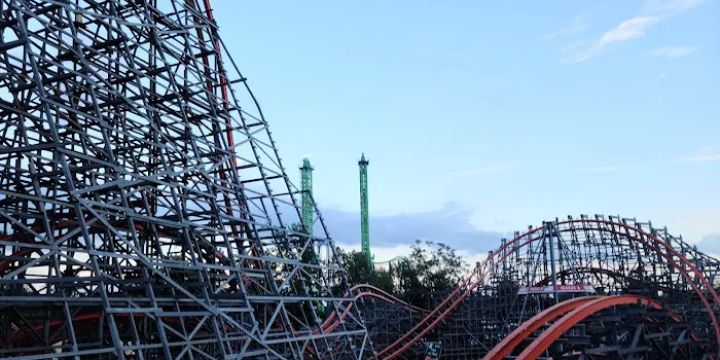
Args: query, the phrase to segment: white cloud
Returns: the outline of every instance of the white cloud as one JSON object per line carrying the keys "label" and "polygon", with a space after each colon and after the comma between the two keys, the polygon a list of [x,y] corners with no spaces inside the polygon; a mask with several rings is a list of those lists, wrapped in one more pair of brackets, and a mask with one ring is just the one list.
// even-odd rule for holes
{"label": "white cloud", "polygon": [[644,16],[640,17],[635,17],[624,21],[614,28],[604,33],[597,42],[601,46],[606,46],[618,42],[626,41],[638,38],[644,36],[648,28],[657,23],[660,19],[654,16]]}
{"label": "white cloud", "polygon": [[[372,246],[371,249],[372,254],[376,263],[383,263],[401,257],[409,256],[412,250],[411,246],[416,244],[398,244],[393,246]],[[487,252],[477,253],[471,252],[464,249],[456,249],[456,253],[466,262],[468,267],[466,271],[470,272],[474,268],[475,264],[481,262],[487,258]],[[361,251],[359,244],[355,244],[337,243],[336,245],[343,249],[345,251]],[[416,245],[424,248],[429,249],[428,245],[422,244]],[[384,263],[375,266],[386,268]],[[497,245],[498,247],[500,244],[499,238]]]}
{"label": "white cloud", "polygon": [[[720,208],[705,209],[684,214],[683,216],[671,216],[666,218],[661,221],[657,218],[657,225],[661,225],[666,226],[673,235],[678,236],[682,236],[685,241],[691,244],[697,244],[713,234],[720,235]],[[718,247],[720,250],[720,244],[716,244]]]}
{"label": "white cloud", "polygon": [[579,47],[575,47],[577,50],[570,56],[562,61],[566,63],[577,63],[589,60],[602,54],[608,50],[608,48],[614,44],[625,42],[643,37],[651,27],[657,24],[665,19],[693,8],[703,3],[705,0],[648,0],[639,14],[623,21],[613,28],[603,33],[600,37],[593,41],[586,42]]}
{"label": "white cloud", "polygon": [[548,40],[557,38],[562,37],[566,37],[575,35],[580,33],[586,30],[589,26],[590,12],[586,11],[576,16],[572,23],[568,26],[555,32],[550,33],[543,36],[543,38]]}
{"label": "white cloud", "polygon": [[595,167],[590,167],[580,168],[579,170],[580,172],[595,173],[604,173],[617,172],[622,170],[623,168],[619,166],[597,166]]}
{"label": "white cloud", "polygon": [[642,10],[642,14],[657,14],[665,16],[671,16],[688,10],[698,6],[707,1],[705,0],[648,0]]}
{"label": "white cloud", "polygon": [[720,149],[720,145],[708,145],[710,146],[705,146],[698,149],[697,150],[694,155],[683,157],[679,159],[680,162],[689,163],[700,163],[713,162],[720,161],[720,153],[716,150]]}
{"label": "white cloud", "polygon": [[664,47],[660,47],[652,50],[651,53],[652,56],[664,58],[677,58],[686,56],[691,54],[697,51],[697,47],[691,46],[668,46]]}
{"label": "white cloud", "polygon": [[[381,262],[391,260],[398,257],[410,255],[411,249],[411,244],[399,244],[391,246],[375,245],[371,247],[371,251],[374,257],[376,262]],[[338,243],[335,244],[345,251],[361,251],[360,244]]]}
{"label": "white cloud", "polygon": [[698,149],[698,152],[702,153],[705,152],[710,152],[715,150],[720,149],[720,145],[707,145],[709,146],[705,146]]}
{"label": "white cloud", "polygon": [[709,234],[704,236],[701,241],[696,244],[698,248],[702,251],[704,251],[717,258],[720,258],[717,254],[720,254],[720,232],[715,234]]}
{"label": "white cloud", "polygon": [[713,162],[720,161],[720,153],[715,153],[713,154],[703,154],[685,157],[679,159],[683,162],[688,163],[698,163]]}
{"label": "white cloud", "polygon": [[660,21],[660,18],[653,16],[644,16],[640,17],[635,17],[624,21],[614,28],[606,32],[598,39],[589,45],[587,45],[568,60],[569,63],[577,63],[589,60],[605,52],[610,45],[635,39],[644,36],[648,28]]}
{"label": "white cloud", "polygon": [[[444,243],[456,249],[463,249],[473,253],[477,252],[481,253],[495,248],[506,234],[502,232],[481,229],[472,223],[473,212],[454,203],[448,203],[443,208],[432,211],[419,213],[403,213],[391,215],[379,215],[371,212],[370,219],[370,240],[373,250],[377,247],[382,248],[384,256],[380,257],[376,256],[376,260],[387,260],[396,255],[407,251],[416,240],[439,242]],[[360,243],[360,218],[359,213],[326,208],[323,213],[327,226],[330,228],[332,237],[339,244],[355,244],[355,249]]]}

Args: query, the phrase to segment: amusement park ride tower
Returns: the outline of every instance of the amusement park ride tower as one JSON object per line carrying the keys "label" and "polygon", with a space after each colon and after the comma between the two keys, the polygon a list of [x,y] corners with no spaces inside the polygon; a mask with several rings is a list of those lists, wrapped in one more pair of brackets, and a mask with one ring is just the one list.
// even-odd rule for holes
{"label": "amusement park ride tower", "polygon": [[368,191],[367,168],[370,162],[365,158],[364,153],[358,163],[359,167],[360,183],[361,218],[361,248],[362,252],[366,257],[368,262],[372,263],[373,258],[370,251],[369,228],[368,196]]}
{"label": "amusement park ride tower", "polygon": [[312,236],[313,230],[313,223],[314,219],[313,214],[313,202],[312,193],[313,189],[312,180],[312,173],[313,169],[308,158],[304,158],[302,166],[300,167],[301,173],[301,179],[302,201],[301,205],[302,225],[307,233]]}

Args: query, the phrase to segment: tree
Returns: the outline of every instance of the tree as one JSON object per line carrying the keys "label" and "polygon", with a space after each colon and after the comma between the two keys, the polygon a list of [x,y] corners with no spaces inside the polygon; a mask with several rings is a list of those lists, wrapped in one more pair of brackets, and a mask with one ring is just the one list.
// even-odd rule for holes
{"label": "tree", "polygon": [[429,307],[432,293],[453,289],[468,268],[467,264],[453,249],[444,243],[422,242],[418,240],[411,248],[410,255],[400,259],[392,265],[389,271],[374,270],[367,261],[363,253],[355,251],[345,253],[339,250],[349,283],[353,285],[366,283],[375,286],[399,298],[418,306]]}
{"label": "tree", "polygon": [[381,289],[386,292],[393,294],[395,293],[394,281],[391,272],[383,270],[377,270],[373,272],[370,283],[374,286]]}
{"label": "tree", "polygon": [[342,260],[343,267],[345,270],[348,282],[351,286],[359,284],[369,284],[389,293],[394,294],[393,277],[391,273],[383,270],[375,270],[368,262],[364,253],[352,250],[348,254],[338,248],[338,253]]}
{"label": "tree", "polygon": [[[445,244],[441,243],[426,242],[425,244],[430,247],[429,256],[422,259],[427,265],[424,269],[425,273],[423,274],[424,284],[431,292],[446,290],[454,288],[467,270],[467,264],[461,257],[456,254],[456,251]],[[417,240],[416,247],[421,243]]]}
{"label": "tree", "polygon": [[348,282],[353,285],[362,284],[367,284],[371,283],[373,269],[371,265],[367,260],[364,254],[353,250],[348,253],[340,252],[343,261],[343,265],[346,271]]}
{"label": "tree", "polygon": [[398,281],[397,296],[402,299],[418,306],[425,307],[430,306],[431,296],[434,293],[452,289],[456,286],[462,276],[468,269],[467,264],[452,248],[445,244],[426,241],[424,243],[418,240],[411,248],[411,252],[408,257],[399,261],[395,271]]}

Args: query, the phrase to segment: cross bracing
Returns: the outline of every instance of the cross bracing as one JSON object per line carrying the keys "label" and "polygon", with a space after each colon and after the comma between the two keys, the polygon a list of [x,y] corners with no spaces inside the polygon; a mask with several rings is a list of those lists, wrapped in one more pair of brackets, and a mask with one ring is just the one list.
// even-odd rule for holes
{"label": "cross bracing", "polygon": [[207,1],[35,1],[3,0],[0,4],[0,357],[37,358],[53,357],[96,358],[362,358],[373,352],[355,307],[331,333],[320,326],[327,313],[347,306],[350,295],[320,213],[315,214],[320,230],[310,236],[300,220],[299,191],[289,180],[266,122],[250,90],[223,45]]}

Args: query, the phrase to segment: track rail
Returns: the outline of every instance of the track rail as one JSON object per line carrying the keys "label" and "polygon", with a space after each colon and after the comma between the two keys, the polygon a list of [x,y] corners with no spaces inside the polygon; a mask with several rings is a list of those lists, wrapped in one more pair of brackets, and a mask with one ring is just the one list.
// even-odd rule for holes
{"label": "track rail", "polygon": [[[483,358],[485,360],[501,360],[509,356],[516,347],[538,330],[552,322],[574,311],[591,303],[608,302],[610,298],[614,298],[619,296],[585,296],[564,301],[546,309],[542,312],[529,319],[519,326],[499,343],[494,346]],[[653,307],[662,306],[659,302],[639,296],[629,295],[632,298],[649,300]],[[678,315],[668,310],[669,314],[673,321],[678,322],[683,322],[682,318]],[[689,335],[696,340],[698,339],[696,334],[692,333]],[[539,338],[545,336],[544,333]]]}
{"label": "track rail", "polygon": [[411,310],[415,313],[425,315],[429,314],[428,310],[415,306],[400,299],[378,288],[368,284],[359,284],[347,290],[345,297],[348,294],[355,294],[354,298],[350,298],[347,300],[340,303],[348,305],[342,309],[340,314],[338,316],[338,310],[331,313],[321,326],[322,332],[326,333],[334,331],[349,314],[356,301],[365,298],[375,298],[384,301],[388,303],[399,304]]}
{"label": "track rail", "polygon": [[[476,266],[470,275],[462,279],[459,284],[437,307],[432,310],[408,332],[377,353],[378,358],[388,360],[397,358],[423,339],[430,332],[447,318],[452,312],[464,300],[494,272],[497,265],[501,263],[521,248],[539,239],[544,227],[539,227],[531,229],[507,242],[497,250],[491,253],[483,262]],[[603,219],[594,219],[585,218],[556,221],[555,225],[574,224],[576,229],[595,230],[620,234],[641,244],[650,251],[654,252],[685,279],[700,299],[707,310],[710,319],[715,333],[716,340],[720,345],[720,327],[712,303],[720,307],[720,298],[714,288],[701,271],[680,252],[655,234],[644,230],[638,226],[629,225],[625,222]]]}
{"label": "track rail", "polygon": [[529,319],[519,326],[494,347],[488,353],[484,358],[486,360],[499,360],[503,359],[511,353],[513,349],[529,336],[542,327],[552,321],[570,312],[575,308],[599,298],[599,296],[585,296],[571,299],[557,304],[549,308]]}
{"label": "track rail", "polygon": [[[500,263],[520,248],[536,240],[533,235],[542,228],[536,228],[515,238],[493,253],[467,277],[461,280],[459,284],[440,305],[429,311],[409,304],[371,285],[358,285],[349,289],[344,296],[354,295],[346,300],[338,303],[336,310],[326,318],[319,328],[313,331],[313,335],[333,333],[351,313],[355,301],[365,298],[372,298],[391,303],[400,304],[412,310],[414,314],[423,317],[409,332],[378,352],[378,357],[382,359],[395,359],[410,348],[445,319],[475,288],[483,283],[493,272],[496,264]],[[685,277],[696,279],[700,284],[689,282],[700,296],[706,307],[710,305],[706,298],[708,295],[715,304],[719,304],[715,290],[695,267],[676,250],[650,234],[646,234],[653,243],[645,239],[637,239],[645,242],[649,247],[663,257]],[[570,305],[564,302],[550,308],[519,327],[488,353],[486,359],[500,359],[507,355],[524,339],[542,326],[571,310]],[[36,251],[28,246],[20,249],[9,258],[0,263],[0,271],[6,271],[15,259]],[[84,322],[99,318],[103,314],[97,313],[82,313],[73,317],[73,321]],[[228,263],[227,258],[207,245],[206,256],[214,257],[221,263]],[[25,337],[21,332],[6,340],[13,342],[23,342]],[[590,297],[576,299],[575,305],[584,305]],[[717,329],[714,311],[709,311],[709,315]],[[669,254],[673,254],[680,259],[680,265],[673,261]],[[594,272],[610,272],[606,269],[587,269]],[[27,235],[27,239],[17,239],[31,244],[31,237]],[[608,223],[585,219],[584,222]],[[70,226],[70,224],[60,223],[57,227]],[[617,226],[628,226],[624,224],[612,223]],[[30,231],[43,231],[33,227]],[[10,237],[22,236],[21,232]],[[90,223],[91,228],[98,225]],[[545,284],[549,279],[540,283]],[[163,236],[172,236],[170,233]],[[640,230],[634,227],[634,231]]]}
{"label": "track rail", "polygon": [[565,333],[578,323],[592,315],[611,307],[627,305],[640,305],[657,309],[663,309],[662,303],[646,297],[635,295],[619,295],[597,298],[584,303],[563,316],[539,336],[518,356],[517,360],[533,360],[538,358],[551,345]]}

